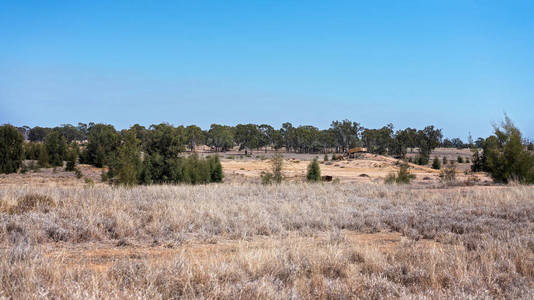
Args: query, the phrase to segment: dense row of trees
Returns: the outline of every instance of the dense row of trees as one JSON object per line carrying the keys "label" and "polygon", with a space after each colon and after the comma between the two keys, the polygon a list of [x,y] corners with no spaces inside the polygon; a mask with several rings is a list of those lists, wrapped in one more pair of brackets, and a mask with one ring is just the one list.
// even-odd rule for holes
{"label": "dense row of trees", "polygon": [[[421,130],[410,128],[395,131],[393,125],[389,124],[379,129],[364,128],[361,124],[348,120],[332,121],[330,128],[321,130],[313,126],[305,125],[296,127],[288,122],[283,124],[278,130],[267,124],[239,124],[235,126],[212,124],[208,130],[203,130],[195,125],[173,127],[167,124],[153,125],[147,128],[137,124],[130,128],[143,145],[147,143],[147,138],[151,132],[173,131],[174,147],[185,147],[191,150],[200,145],[206,145],[211,147],[216,151],[227,151],[236,145],[242,150],[249,152],[270,148],[275,149],[285,148],[287,152],[304,153],[311,153],[344,152],[353,147],[367,147],[371,153],[392,155],[398,157],[404,157],[408,149],[420,148],[423,156],[428,156],[433,149],[438,146],[453,147],[465,147],[461,139],[443,140],[441,130],[429,125]],[[85,161],[99,166],[103,164],[102,158],[107,156],[117,142],[116,138],[112,133],[116,131],[111,125],[79,123],[76,127],[68,124],[53,128],[33,127],[18,127],[19,131],[31,141],[43,141],[49,133],[55,132],[64,137],[66,142],[102,139],[93,143],[89,143],[91,147],[102,147],[98,149],[90,149],[89,153],[94,156],[84,157]]]}
{"label": "dense row of trees", "polygon": [[[37,160],[41,166],[62,166],[65,160],[70,162],[70,168],[74,161],[109,168],[106,177],[112,181],[125,184],[177,182],[202,183],[222,180],[218,158],[200,159],[197,155],[186,158],[183,154],[186,149],[193,150],[200,145],[210,146],[215,152],[228,150],[235,146],[248,152],[283,148],[287,151],[296,153],[343,152],[353,147],[365,147],[372,153],[403,158],[416,147],[419,154],[418,161],[425,165],[435,147],[448,147],[481,149],[473,152],[473,170],[482,170],[492,173],[497,181],[506,181],[515,176],[521,181],[528,181],[531,175],[516,175],[528,173],[531,154],[528,149],[533,145],[523,140],[520,133],[507,118],[502,130],[497,128],[494,135],[465,143],[458,139],[444,139],[441,130],[431,125],[419,130],[412,128],[396,130],[392,124],[376,129],[365,128],[356,122],[345,120],[332,122],[330,128],[321,130],[316,127],[307,125],[295,127],[290,123],[284,123],[279,130],[267,124],[239,124],[235,126],[212,124],[208,131],[196,126],[174,126],[167,124],[152,125],[148,128],[137,124],[126,130],[118,131],[111,125],[90,123],[91,124],[63,125],[55,128],[3,126],[1,134],[5,140],[15,138],[14,144],[20,144],[24,136],[32,142],[26,143],[20,151],[11,144],[2,143],[3,158],[2,172],[6,173],[16,171],[20,166],[16,157],[21,153],[26,159]],[[81,151],[77,144],[83,144]],[[507,165],[513,165],[511,170]]]}

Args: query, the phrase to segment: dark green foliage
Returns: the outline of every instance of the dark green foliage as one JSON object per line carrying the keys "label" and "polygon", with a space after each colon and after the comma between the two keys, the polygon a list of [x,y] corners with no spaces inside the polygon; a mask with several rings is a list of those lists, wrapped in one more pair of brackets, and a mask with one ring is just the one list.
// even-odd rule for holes
{"label": "dark green foliage", "polygon": [[217,156],[209,157],[203,159],[199,158],[197,154],[193,154],[188,157],[180,157],[164,160],[161,155],[156,154],[154,155],[145,157],[140,174],[140,181],[145,184],[160,183],[176,183],[199,184],[204,184],[212,182],[222,182],[223,176],[222,166]]}
{"label": "dark green foliage", "polygon": [[210,170],[211,182],[222,182],[224,177],[222,166],[219,159],[218,155],[217,155],[212,158],[209,159],[210,166]]}
{"label": "dark green foliage", "polygon": [[0,173],[12,173],[16,172],[21,167],[24,156],[23,143],[23,137],[19,131],[14,127],[10,125],[4,125],[0,127]]}
{"label": "dark green foliage", "polygon": [[30,160],[38,160],[41,149],[41,148],[45,146],[41,143],[39,142],[28,142],[24,143],[24,149],[25,159]]}
{"label": "dark green foliage", "polygon": [[191,125],[185,128],[185,130],[187,143],[190,150],[194,151],[196,146],[202,144],[205,138],[204,133],[201,128],[195,125]]}
{"label": "dark green foliage", "polygon": [[312,182],[317,182],[321,181],[321,173],[319,164],[317,158],[314,158],[313,161],[311,161],[307,168],[307,181]]}
{"label": "dark green foliage", "polygon": [[48,164],[54,167],[57,166],[63,166],[63,161],[65,157],[67,146],[65,139],[58,131],[54,130],[48,134],[45,138],[44,143],[48,156]]}
{"label": "dark green foliage", "polygon": [[108,162],[111,158],[111,154],[115,152],[119,144],[120,138],[112,125],[98,124],[94,124],[88,128],[88,144],[81,156],[81,162],[94,165],[97,167],[102,167],[108,164]]}
{"label": "dark green foliage", "polygon": [[261,183],[265,185],[269,185],[273,183],[273,174],[270,172],[263,172],[260,174],[261,182]]}
{"label": "dark green foliage", "polygon": [[67,142],[67,143],[71,143],[73,141],[81,141],[85,139],[84,132],[80,131],[81,127],[76,127],[70,124],[64,124],[59,127],[55,127],[53,130],[58,132],[61,134],[60,135],[64,136]]}
{"label": "dark green foliage", "polygon": [[40,167],[45,168],[49,166],[49,162],[48,151],[47,151],[45,146],[43,145],[39,148],[38,165]]}
{"label": "dark green foliage", "polygon": [[208,133],[207,145],[214,147],[216,151],[226,151],[233,147],[234,143],[234,135],[233,131],[231,127],[216,124],[212,124]]}
{"label": "dark green foliage", "polygon": [[[383,155],[394,149],[393,128],[393,124],[389,124],[379,129],[363,129],[362,137],[363,145],[368,148],[368,152]],[[402,157],[402,149],[393,152],[401,152],[396,154]]]}
{"label": "dark green foliage", "polygon": [[429,160],[427,156],[420,155],[415,158],[415,163],[419,165],[427,165]]}
{"label": "dark green foliage", "polygon": [[[481,159],[482,169],[490,174],[495,181],[500,182],[507,183],[512,180],[525,184],[534,183],[534,154],[528,151],[522,142],[521,133],[506,115],[505,121],[500,128],[495,127],[495,134],[487,138],[483,146],[483,154]],[[475,157],[472,158],[475,162]]]}
{"label": "dark green foliage", "polygon": [[385,178],[385,183],[390,184],[394,183],[401,184],[409,184],[412,179],[415,179],[415,175],[411,174],[409,171],[409,166],[406,164],[402,164],[399,169],[400,170],[396,173],[398,174],[393,173],[389,175]]}
{"label": "dark green foliage", "polygon": [[75,171],[76,162],[78,157],[77,145],[76,144],[72,144],[67,151],[66,158],[66,164],[65,171]]}
{"label": "dark green foliage", "polygon": [[328,161],[329,159],[327,154],[325,153],[323,160],[324,161]]}
{"label": "dark green foliage", "polygon": [[110,163],[107,178],[113,180],[113,183],[130,186],[138,184],[141,178],[142,168],[141,153],[139,147],[140,142],[133,131],[127,131],[124,135],[120,146],[119,146],[117,155],[112,157],[116,157],[116,160]]}
{"label": "dark green foliage", "polygon": [[252,154],[252,150],[262,146],[262,142],[264,141],[263,137],[264,137],[262,132],[257,125],[253,124],[238,124],[235,128],[235,141],[239,146],[239,150],[249,149]]}
{"label": "dark green foliage", "polygon": [[432,164],[432,168],[438,170],[441,168],[441,164],[439,159],[438,157],[434,157]]}
{"label": "dark green foliage", "polygon": [[457,157],[457,162],[459,163],[463,163],[463,158],[460,156]]}
{"label": "dark green foliage", "polygon": [[442,161],[443,166],[445,166],[447,164],[447,160],[446,156],[443,156]]}
{"label": "dark green foliage", "polygon": [[417,144],[420,150],[420,156],[426,158],[427,162],[431,153],[436,147],[440,145],[440,140],[441,142],[442,136],[441,129],[434,129],[434,126],[428,126],[421,130],[417,131]]}
{"label": "dark green foliage", "polygon": [[170,125],[162,123],[158,125],[152,125],[149,132],[147,144],[145,147],[145,151],[150,155],[159,154],[165,159],[172,159],[176,158],[185,150],[185,146],[187,142],[185,130],[184,126],[174,127]]}
{"label": "dark green foliage", "polygon": [[28,137],[30,141],[34,142],[37,141],[43,141],[44,139],[52,130],[51,128],[45,128],[37,126],[31,129],[30,129]]}

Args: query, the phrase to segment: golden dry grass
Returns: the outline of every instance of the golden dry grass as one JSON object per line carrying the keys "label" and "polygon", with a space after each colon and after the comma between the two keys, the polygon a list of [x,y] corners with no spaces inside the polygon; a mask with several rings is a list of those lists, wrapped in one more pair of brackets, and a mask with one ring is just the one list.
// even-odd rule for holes
{"label": "golden dry grass", "polygon": [[[99,186],[90,188],[22,186],[8,185],[0,187],[0,298],[125,298],[156,299],[189,298],[267,299],[352,298],[530,298],[534,290],[534,188],[521,186],[487,189],[457,188],[436,191],[402,186],[387,186],[376,184],[312,184],[291,183],[266,187],[255,184],[218,184],[202,186],[153,186],[128,189]],[[36,206],[18,213],[9,213],[28,194],[46,196],[54,202],[45,209]]]}

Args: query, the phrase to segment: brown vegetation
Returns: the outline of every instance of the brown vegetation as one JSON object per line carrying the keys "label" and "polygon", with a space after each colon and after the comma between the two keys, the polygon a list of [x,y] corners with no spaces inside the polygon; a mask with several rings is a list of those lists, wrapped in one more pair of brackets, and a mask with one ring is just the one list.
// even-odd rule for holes
{"label": "brown vegetation", "polygon": [[30,209],[18,214],[0,213],[0,242],[2,246],[0,268],[0,296],[16,298],[288,298],[384,298],[393,297],[480,298],[495,297],[528,298],[534,290],[534,189],[530,187],[514,187],[494,189],[455,188],[438,192],[401,186],[346,184],[298,184],[266,185],[153,186],[128,189],[99,186],[93,188],[9,186],[0,188],[1,207],[15,207],[28,195],[41,195],[54,202],[45,209]]}

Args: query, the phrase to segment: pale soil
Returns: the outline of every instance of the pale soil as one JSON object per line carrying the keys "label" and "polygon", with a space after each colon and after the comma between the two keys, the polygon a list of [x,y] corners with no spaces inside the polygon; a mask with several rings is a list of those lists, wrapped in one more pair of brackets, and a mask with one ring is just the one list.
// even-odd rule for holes
{"label": "pale soil", "polygon": [[[390,157],[371,154],[362,154],[358,158],[324,162],[322,156],[318,156],[321,166],[321,175],[326,176],[328,175],[338,179],[342,182],[374,182],[381,183],[387,175],[398,171],[401,161]],[[224,171],[229,181],[258,181],[262,172],[271,172],[270,159],[233,159],[223,158],[222,161]],[[304,180],[309,162],[314,156],[303,154],[301,159],[290,158],[284,161],[283,175],[289,180]],[[413,184],[436,184],[440,182],[440,171],[426,166],[421,166],[409,163],[410,170],[416,177]],[[463,182],[467,181],[469,176],[464,173],[471,164],[456,164],[457,168],[457,178],[459,182]],[[488,184],[492,181],[486,174],[482,173],[471,174],[478,179],[478,183]]]}
{"label": "pale soil", "polygon": [[[408,243],[407,239],[397,232],[361,233],[344,230],[333,238],[325,233],[319,232],[310,237],[304,237],[298,234],[291,234],[282,238],[258,236],[245,240],[222,239],[211,243],[188,241],[181,245],[167,243],[150,246],[126,242],[120,246],[111,242],[84,243],[80,244],[62,243],[52,243],[42,246],[45,255],[68,268],[82,268],[98,272],[106,272],[116,261],[143,262],[152,264],[164,261],[170,261],[178,255],[183,256],[199,264],[204,264],[215,258],[220,261],[228,261],[235,260],[237,256],[249,256],[259,251],[271,251],[293,245],[298,245],[303,248],[312,248],[322,245],[334,244],[346,248],[366,249],[367,251],[376,252],[386,255],[397,251],[402,247],[402,243]],[[422,240],[414,242],[414,246],[421,249],[443,251],[454,248],[456,250],[463,248],[462,246],[453,246],[439,243],[432,240]]]}
{"label": "pale soil", "polygon": [[[398,171],[401,161],[391,157],[371,154],[362,154],[356,159],[348,159],[323,162],[323,155],[284,153],[285,157],[283,171],[286,180],[293,181],[304,181],[308,164],[314,157],[318,157],[321,168],[321,176],[331,176],[341,182],[382,183],[387,175]],[[96,185],[103,184],[101,180],[102,169],[87,165],[78,165],[84,177],[79,179],[71,172],[66,172],[58,167],[55,172],[50,168],[43,168],[36,172],[29,171],[25,174],[0,174],[0,185],[16,185],[20,184],[35,186],[73,186],[88,185],[86,178]],[[252,157],[239,156],[240,152],[232,151],[223,154],[219,153],[225,176],[225,182],[233,183],[260,182],[261,172],[271,172],[270,156],[272,152],[265,153],[260,151],[255,152]],[[416,175],[413,185],[435,185],[440,183],[439,170],[435,170],[427,166],[421,166],[410,163],[410,172]],[[492,181],[485,173],[479,173],[466,175],[465,171],[470,168],[470,163],[460,164],[456,163],[458,183],[462,184],[468,180],[470,176],[479,180],[475,184],[489,185]],[[470,155],[470,150],[444,149],[438,148],[431,157],[435,155],[439,157],[447,156],[449,160],[455,159],[459,152],[464,158]]]}

